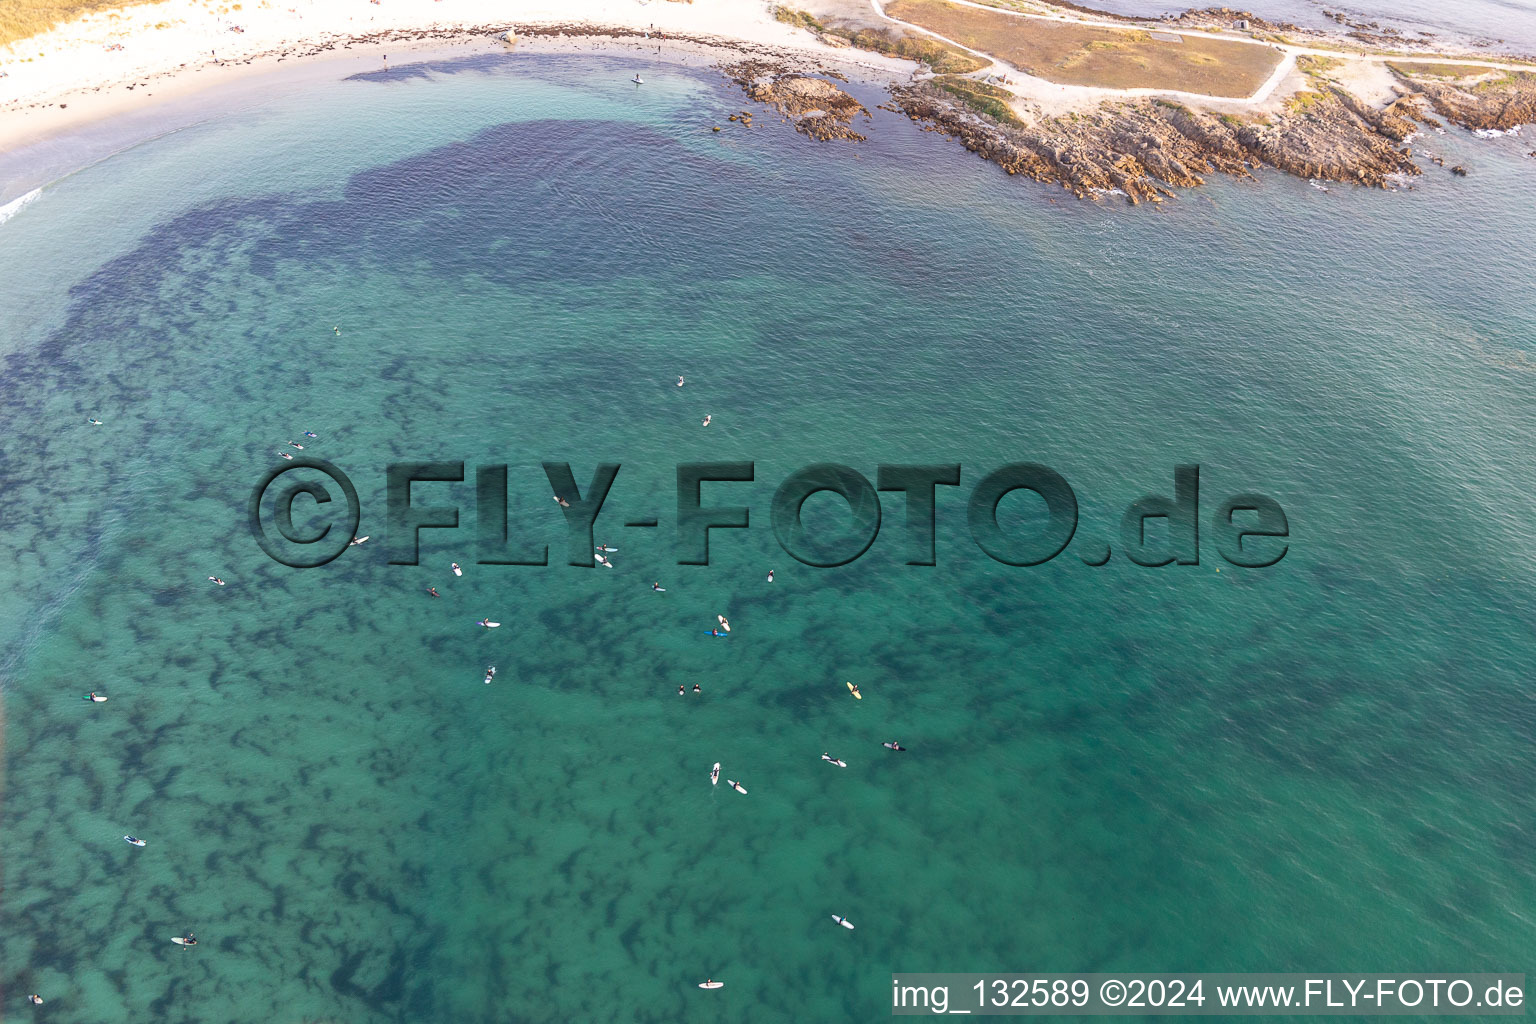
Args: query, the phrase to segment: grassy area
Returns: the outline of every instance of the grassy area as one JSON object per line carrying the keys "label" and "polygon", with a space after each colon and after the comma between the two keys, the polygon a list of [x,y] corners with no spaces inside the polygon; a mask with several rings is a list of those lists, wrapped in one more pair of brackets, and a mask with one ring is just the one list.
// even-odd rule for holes
{"label": "grassy area", "polygon": [[935,77],[931,83],[959,98],[966,106],[1003,123],[1021,124],[1008,102],[1012,95],[1005,90],[973,79],[951,75]]}
{"label": "grassy area", "polygon": [[863,49],[926,63],[938,74],[965,74],[988,66],[988,62],[955,47],[924,36],[908,36],[882,29],[852,29],[835,25],[826,25],[805,11],[779,6],[774,9],[774,16],[779,21],[814,32],[838,36]]}
{"label": "grassy area", "polygon": [[131,6],[152,0],[0,0],[0,47],[6,47],[21,40],[44,33],[55,26],[71,21],[86,14]]}
{"label": "grassy area", "polygon": [[1387,66],[1406,77],[1429,77],[1455,79],[1469,78],[1489,73],[1496,70],[1487,66],[1441,63],[1395,63],[1389,62]]}
{"label": "grassy area", "polygon": [[884,8],[891,17],[920,26],[1005,61],[1034,76],[1062,84],[1106,87],[1168,89],[1235,98],[1251,96],[1280,62],[1281,55],[1270,47],[1182,33],[1182,42],[1161,41],[1142,30],[1108,28],[1020,17],[952,4],[942,0],[891,0]]}

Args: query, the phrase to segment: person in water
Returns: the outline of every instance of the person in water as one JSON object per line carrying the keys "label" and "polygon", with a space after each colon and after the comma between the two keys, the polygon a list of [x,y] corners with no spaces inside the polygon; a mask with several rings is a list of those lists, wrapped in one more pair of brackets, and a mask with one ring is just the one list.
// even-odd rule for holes
{"label": "person in water", "polygon": [[711,629],[711,635],[717,637],[727,635],[716,629]]}
{"label": "person in water", "polygon": [[679,686],[678,695],[685,695],[685,689],[684,685],[680,684]]}
{"label": "person in water", "polygon": [[653,582],[653,591],[660,592],[664,592],[664,588],[660,586],[659,582]]}
{"label": "person in water", "polygon": [[197,943],[194,933],[189,931],[183,939],[182,945],[185,947],[188,946],[195,946]]}
{"label": "person in water", "polygon": [[435,587],[429,587],[429,592],[430,596],[437,597],[441,597]]}
{"label": "person in water", "polygon": [[694,693],[701,693],[701,688],[699,684],[695,683],[692,688]]}
{"label": "person in water", "polygon": [[774,582],[774,571],[770,569],[767,575],[767,581],[771,583]]}
{"label": "person in water", "polygon": [[35,1005],[41,1005],[45,1002],[40,995],[34,993],[28,996],[28,1001]]}

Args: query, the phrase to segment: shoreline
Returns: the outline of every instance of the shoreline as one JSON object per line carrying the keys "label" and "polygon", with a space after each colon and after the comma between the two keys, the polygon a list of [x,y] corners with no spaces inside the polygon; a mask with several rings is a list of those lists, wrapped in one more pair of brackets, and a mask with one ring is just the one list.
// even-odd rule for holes
{"label": "shoreline", "polygon": [[[124,9],[116,19],[94,14],[15,45],[41,54],[32,61],[11,52],[0,59],[0,144],[0,157],[102,121],[141,111],[289,65],[369,59],[378,71],[389,53],[411,54],[462,46],[493,53],[510,47],[498,37],[510,30],[519,35],[514,49],[558,50],[562,29],[567,38],[606,38],[617,46],[636,36],[644,45],[716,51],[721,59],[792,56],[909,76],[913,64],[873,53],[832,47],[773,18],[766,3],[697,10],[693,4],[655,1],[645,5],[599,0],[571,0],[557,7],[534,3],[496,3],[491,0],[453,0],[451,13],[442,0],[390,0],[391,8],[373,7],[364,0],[310,0],[296,22],[289,12],[269,8],[233,14],[222,20],[250,16],[239,34],[190,29],[162,40],[154,27],[168,17],[186,20],[209,14],[200,0],[162,0],[156,4]],[[358,21],[358,11],[396,11],[401,13]],[[136,64],[126,67],[114,58],[134,53]],[[123,51],[105,51],[108,45],[122,45]]]}
{"label": "shoreline", "polygon": [[[492,54],[605,52],[687,64],[695,57],[815,139],[857,142],[864,138],[849,123],[861,106],[826,79],[857,80],[888,90],[892,109],[1016,174],[1059,185],[1082,199],[1121,194],[1131,202],[1160,202],[1219,173],[1247,179],[1265,165],[1298,177],[1395,189],[1442,159],[1408,146],[1425,129],[1441,129],[1426,107],[1462,128],[1502,131],[1536,119],[1536,74],[1477,54],[1457,59],[1510,70],[1500,91],[1474,97],[1454,84],[1412,75],[1414,66],[1434,70],[1431,56],[1388,57],[1317,49],[1333,36],[1308,36],[1310,46],[1273,44],[1283,57],[1253,97],[1241,99],[1158,89],[1058,84],[916,25],[909,28],[972,54],[981,71],[947,74],[889,46],[849,45],[845,31],[778,18],[769,4],[745,0],[697,11],[691,2],[575,0],[557,15],[528,1],[494,19],[420,22],[414,15],[444,1],[465,9],[489,8],[493,0],[402,0],[391,25],[370,17],[368,32],[323,31],[292,35],[297,9],[264,13],[261,28],[234,34],[242,55],[185,59],[188,41],[207,42],[206,32],[143,45],[153,69],[125,76],[103,62],[93,79],[57,86],[58,69],[85,60],[93,40],[118,37],[140,46],[144,31],[94,15],[36,38],[40,53],[56,57],[49,73],[34,69],[30,93],[0,104],[0,208],[71,172],[141,142],[241,107],[279,89],[305,88],[387,68],[391,52],[397,68],[426,59]],[[329,14],[332,28],[356,23],[357,4],[375,10],[397,0],[307,0],[309,15]],[[206,15],[205,0],[162,0],[135,10],[141,20],[173,10]],[[892,28],[906,24],[886,17],[874,1],[872,11]]]}

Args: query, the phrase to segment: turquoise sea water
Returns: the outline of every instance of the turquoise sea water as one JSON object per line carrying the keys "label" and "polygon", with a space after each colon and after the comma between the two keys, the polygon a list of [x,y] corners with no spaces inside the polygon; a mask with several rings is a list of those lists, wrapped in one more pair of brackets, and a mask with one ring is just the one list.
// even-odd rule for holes
{"label": "turquoise sea water", "polygon": [[[517,57],[402,68],[205,120],[57,180],[1,226],[0,671],[5,717],[1,962],[8,1010],[36,990],[56,1019],[227,1021],[840,1021],[884,1018],[892,970],[1526,970],[1536,889],[1532,434],[1536,427],[1533,165],[1519,139],[1433,138],[1420,143],[1474,169],[1463,181],[1432,167],[1413,192],[1321,191],[1275,174],[1189,193],[1160,211],[1076,202],[996,169],[878,109],[863,146],[813,144],[764,114],[750,131],[725,121],[744,101],[710,71],[595,57]],[[813,570],[780,551],[767,516],[775,487],[796,468],[831,460],[874,476],[880,463],[960,462],[962,486],[940,489],[935,567],[906,566],[903,502],[888,493],[879,540],[851,566]],[[250,489],[301,431],[358,485],[366,543],[319,570],[290,570],[263,556],[245,526]],[[421,566],[388,565],[383,467],[430,458],[509,466],[513,544],[551,545],[549,567],[476,565],[473,483],[418,485],[417,503],[460,506],[460,530],[423,532]],[[991,562],[966,533],[965,500],[985,473],[1016,460],[1048,464],[1073,484],[1081,522],[1065,554],[1033,569]],[[1179,463],[1202,466],[1200,565],[1089,568],[1136,497],[1171,492]],[[714,534],[709,567],[677,565],[675,465],[752,459],[755,482],[706,485],[706,504],[749,504],[752,528]],[[1272,495],[1290,518],[1289,554],[1271,569],[1238,570],[1217,556],[1209,519],[1222,498],[1248,490]],[[617,568],[574,569],[540,461],[569,461],[583,490],[599,462],[623,464],[597,525]],[[806,505],[812,525],[834,531],[846,518],[826,494]],[[1000,508],[1010,530],[1039,522],[1017,494]],[[708,784],[713,761],[749,795]],[[730,640],[704,635],[725,613]]]}

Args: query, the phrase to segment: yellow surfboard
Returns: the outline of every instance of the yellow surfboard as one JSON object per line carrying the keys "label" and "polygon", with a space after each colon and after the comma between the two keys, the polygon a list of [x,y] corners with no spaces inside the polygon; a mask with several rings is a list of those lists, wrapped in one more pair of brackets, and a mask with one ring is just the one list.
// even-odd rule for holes
{"label": "yellow surfboard", "polygon": [[849,690],[856,699],[863,699],[857,688],[850,680],[847,684]]}

